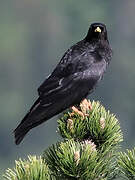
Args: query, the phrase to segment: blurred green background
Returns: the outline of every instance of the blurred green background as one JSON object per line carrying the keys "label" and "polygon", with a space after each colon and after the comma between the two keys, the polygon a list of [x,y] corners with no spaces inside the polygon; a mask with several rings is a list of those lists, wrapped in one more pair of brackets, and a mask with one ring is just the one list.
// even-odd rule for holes
{"label": "blurred green background", "polygon": [[135,91],[135,6],[135,0],[115,0],[111,1],[105,0],[70,0],[66,1],[60,0],[55,1],[53,0],[5,0],[0,2],[0,175],[4,172],[5,168],[14,166],[14,160],[20,157],[24,158],[30,154],[42,154],[43,150],[60,138],[56,132],[57,124],[56,120],[58,117],[53,118],[46,123],[32,130],[26,137],[20,146],[14,145],[13,131],[26,113],[37,97],[37,88],[43,81],[47,75],[51,72],[67,49],[76,42],[84,38],[91,23],[96,22],[104,22],[107,26],[110,42],[114,53],[112,61],[108,70],[103,79],[94,92],[89,98],[101,101],[104,106],[112,112],[116,114],[120,121],[124,136],[123,149],[127,148],[131,148],[135,146]]}

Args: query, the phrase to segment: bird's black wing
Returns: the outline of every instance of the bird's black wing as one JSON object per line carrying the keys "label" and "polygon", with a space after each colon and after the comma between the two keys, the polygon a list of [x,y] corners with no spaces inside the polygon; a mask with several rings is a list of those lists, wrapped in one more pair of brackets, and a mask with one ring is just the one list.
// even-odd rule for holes
{"label": "bird's black wing", "polygon": [[49,89],[54,89],[59,86],[60,83],[58,82],[64,77],[66,77],[72,73],[72,71],[71,73],[72,69],[70,65],[70,63],[71,65],[70,60],[72,56],[72,48],[68,49],[66,53],[63,56],[61,60],[54,70],[51,75],[48,76],[45,80],[40,86],[38,89],[39,96],[43,94],[45,94],[43,93]]}
{"label": "bird's black wing", "polygon": [[[61,112],[67,108],[75,104],[77,104],[88,95],[89,91],[93,89],[94,86],[99,78],[100,77],[93,74],[91,75],[89,71],[87,69],[86,71],[80,72],[75,73],[71,75],[60,79],[56,82],[52,82],[51,86],[50,83],[44,89],[44,94],[43,91],[39,98],[39,101],[35,104],[31,110],[31,115],[30,115],[28,120],[27,121],[27,126],[28,124],[34,126],[34,124],[36,125],[47,120],[53,116]],[[32,124],[33,121],[33,125]]]}
{"label": "bird's black wing", "polygon": [[[40,100],[40,105],[45,107],[54,105],[58,101],[62,101],[67,104],[67,108],[69,105],[74,104],[78,101],[79,102],[81,97],[86,97],[86,93],[88,93],[93,87],[101,76],[102,72],[99,72],[103,69],[101,66],[100,62],[95,63],[95,59],[97,59],[93,53],[91,52],[87,52],[87,48],[86,46],[85,51],[78,51],[78,47],[81,43],[81,47],[83,42],[79,42],[79,43],[72,47],[65,53],[60,62],[54,70],[52,74],[48,77],[38,89],[39,96]],[[70,103],[65,101],[65,99],[70,99]],[[66,106],[65,104],[64,107]]]}
{"label": "bird's black wing", "polygon": [[44,82],[38,89],[40,102],[39,101],[39,106],[43,107],[44,109],[44,116],[45,114],[47,109],[53,108],[57,111],[53,113],[52,114],[53,117],[54,113],[57,114],[67,108],[74,104],[79,103],[82,99],[86,97],[90,90],[92,90],[95,85],[97,82],[101,77],[102,72],[100,72],[102,68],[101,69],[102,64],[98,63],[95,63],[95,59],[93,55],[88,55],[88,53],[87,52],[83,52],[70,61],[61,61],[53,72]]}
{"label": "bird's black wing", "polygon": [[[19,144],[22,140],[27,132],[31,129],[37,126],[50,118],[66,109],[75,104],[77,104],[88,95],[88,93],[94,86],[98,80],[99,79],[98,70],[98,65],[97,67],[97,71],[94,66],[93,59],[92,61],[93,56],[91,56],[91,60],[87,55],[87,54],[84,53],[77,56],[79,57],[72,61],[73,64],[67,62],[65,63],[60,63],[56,68],[53,73],[49,76],[39,88],[38,90],[39,94],[39,98],[37,100],[31,108],[14,132],[15,134],[16,144]],[[81,59],[85,62],[89,61],[89,67],[85,63],[82,69],[79,67],[82,67],[81,63]],[[68,66],[68,70],[67,72],[67,68]]]}

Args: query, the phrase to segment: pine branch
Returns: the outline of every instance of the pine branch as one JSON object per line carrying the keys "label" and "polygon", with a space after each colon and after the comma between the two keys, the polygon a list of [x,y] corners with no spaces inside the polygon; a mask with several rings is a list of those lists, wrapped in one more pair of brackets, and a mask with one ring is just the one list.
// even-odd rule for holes
{"label": "pine branch", "polygon": [[104,152],[105,151],[107,147],[108,150],[114,148],[116,148],[119,143],[123,140],[122,134],[119,123],[115,116],[108,111],[98,102],[93,101],[92,103],[89,101],[85,100],[85,104],[80,104],[80,107],[69,111],[65,113],[63,117],[58,120],[58,130],[60,134],[63,138],[72,139],[83,141],[84,140],[90,139],[98,146],[96,147],[102,148]]}
{"label": "pine branch", "polygon": [[19,161],[15,161],[15,166],[13,170],[11,169],[7,169],[5,174],[2,176],[7,180],[51,180],[50,171],[47,164],[43,162],[42,158],[40,157],[32,156],[28,156],[28,160],[23,160],[19,159]]}
{"label": "pine branch", "polygon": [[[67,179],[84,179],[99,180],[104,178],[113,179],[117,172],[116,162],[117,150],[119,144],[122,140],[122,135],[119,123],[115,116],[108,111],[106,111],[104,107],[98,102],[92,102],[85,100],[80,105],[80,107],[74,107],[64,114],[64,116],[58,120],[58,130],[61,135],[67,140],[65,142],[59,143],[55,146],[54,145],[44,152],[43,156],[52,172],[58,177],[62,179],[66,178]],[[85,148],[89,145],[89,150],[93,148],[93,152],[96,156],[90,156],[90,152],[85,152]],[[74,156],[78,153],[79,159],[77,165],[75,164],[75,160]],[[83,162],[82,158],[84,153],[85,158]]]}
{"label": "pine branch", "polygon": [[82,143],[76,142],[73,140],[69,140],[64,142],[58,143],[55,147],[54,145],[44,152],[43,157],[47,163],[49,167],[55,174],[57,178],[66,179],[85,179],[89,179],[89,175],[93,180],[96,176],[97,178],[101,172],[101,170],[97,170],[97,151],[94,144],[92,143]]}
{"label": "pine branch", "polygon": [[13,170],[10,169],[6,170],[4,177],[7,180],[70,180],[111,180],[115,178],[119,170],[116,161],[118,154],[118,148],[120,143],[123,139],[122,134],[119,123],[115,116],[108,111],[98,102],[93,101],[92,104],[90,101],[84,100],[79,106],[73,107],[66,112],[64,114],[58,121],[58,131],[64,139],[64,141],[51,146],[51,147],[44,151],[42,158],[40,157],[30,156],[27,160],[23,160],[15,161],[16,165]]}
{"label": "pine branch", "polygon": [[131,180],[135,180],[135,148],[132,150],[127,150],[127,152],[120,152],[119,155],[118,161],[118,165],[122,174],[123,176],[124,174],[124,177]]}

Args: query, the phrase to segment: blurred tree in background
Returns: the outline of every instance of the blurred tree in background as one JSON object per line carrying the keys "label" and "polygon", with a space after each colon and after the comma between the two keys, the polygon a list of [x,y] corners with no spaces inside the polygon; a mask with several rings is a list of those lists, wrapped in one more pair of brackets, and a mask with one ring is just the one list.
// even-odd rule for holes
{"label": "blurred tree in background", "polygon": [[69,1],[56,0],[58,1],[48,0],[40,1],[34,0],[29,1],[25,0],[18,1],[16,0],[3,0],[0,5],[0,80],[1,84],[0,89],[0,117],[0,175],[6,167],[13,166],[14,159],[22,158],[29,154],[41,154],[42,150],[58,140],[60,137],[55,133],[56,129],[56,118],[55,118],[43,125],[36,128],[26,137],[24,142],[20,146],[16,147],[13,141],[13,136],[12,132],[16,126],[21,120],[37,96],[36,89],[50,72],[51,72],[62,56],[65,51],[72,45],[84,37],[88,29],[89,25],[93,22],[104,22],[107,26],[109,37],[114,53],[113,59],[107,72],[103,80],[99,85],[94,93],[90,97],[90,99],[100,100],[106,107],[115,113],[120,120],[125,141],[123,147],[130,148],[135,145],[134,135],[135,135],[134,127],[135,123],[134,119],[135,115],[135,109],[134,94],[135,85],[134,81],[135,77],[135,73],[134,69],[135,65],[135,54],[134,50],[135,46],[135,38],[134,34],[135,28],[135,23],[134,19],[135,11],[135,1],[117,0],[111,1],[87,0],[83,1],[79,0]]}

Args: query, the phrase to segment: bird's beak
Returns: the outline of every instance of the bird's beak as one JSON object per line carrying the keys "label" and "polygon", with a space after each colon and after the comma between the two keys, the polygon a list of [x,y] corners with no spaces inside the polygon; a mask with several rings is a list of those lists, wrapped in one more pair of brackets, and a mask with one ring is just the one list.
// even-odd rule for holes
{"label": "bird's beak", "polygon": [[95,30],[95,32],[97,32],[101,33],[101,31],[100,27],[97,27]]}

